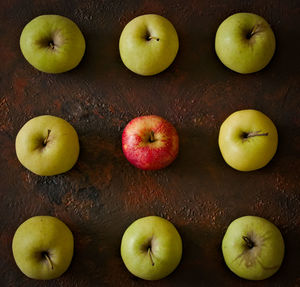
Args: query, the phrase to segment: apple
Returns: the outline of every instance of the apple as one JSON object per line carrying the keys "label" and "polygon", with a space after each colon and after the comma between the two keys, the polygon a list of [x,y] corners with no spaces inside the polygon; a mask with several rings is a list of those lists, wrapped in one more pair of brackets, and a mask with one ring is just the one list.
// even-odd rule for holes
{"label": "apple", "polygon": [[12,250],[15,261],[20,270],[28,277],[34,279],[47,280],[56,278],[62,275],[68,268],[71,262],[73,255],[74,242],[72,233],[68,227],[60,220],[51,216],[36,216],[28,219],[19,226],[14,235],[12,243]]}
{"label": "apple", "polygon": [[281,234],[278,228],[274,224],[263,218],[255,216],[243,216],[233,221],[229,226],[224,236],[222,243],[222,250],[225,261],[230,270],[240,277],[245,279],[254,280],[262,280],[268,278],[278,271],[282,262],[284,255],[284,242]]}
{"label": "apple", "polygon": [[163,168],[167,166],[173,162],[177,156],[179,148],[179,139],[176,130],[173,125],[161,117],[154,115],[144,116],[138,117],[130,121],[125,128],[122,135],[122,146],[124,154],[130,163],[139,168],[145,170],[155,170]]}
{"label": "apple", "polygon": [[175,58],[179,47],[179,42],[176,30],[172,24],[165,18],[159,15],[153,14],[148,14],[146,15],[142,15],[133,19],[126,25],[121,34],[119,42],[119,49],[121,58],[125,66],[130,70],[140,75],[148,76],[157,74],[169,67]]}
{"label": "apple", "polygon": [[174,270],[178,265],[182,256],[182,241],[178,232],[172,223],[165,219],[157,216],[147,216],[134,221],[127,229],[122,237],[121,246],[121,256],[126,267],[133,275],[146,280],[156,280],[164,278],[174,271]]}
{"label": "apple", "polygon": [[271,119],[261,112],[253,109],[246,110],[241,110],[233,113],[225,120],[221,126],[219,133],[219,146],[223,157],[227,164],[240,171],[252,171],[264,167],[273,157],[276,152],[278,141],[278,136],[276,128]]}
{"label": "apple", "polygon": [[269,63],[275,52],[275,36],[269,24],[261,17],[255,14],[249,13],[238,13],[230,16],[222,22],[217,31],[215,39],[215,47],[216,53],[222,63],[230,69],[239,73],[244,74],[256,72],[264,68]]}
{"label": "apple", "polygon": [[79,143],[78,136],[74,128],[66,121],[58,117],[47,115],[42,115],[34,118],[28,121],[20,130],[17,135],[15,146],[17,156],[22,165],[37,175],[48,176],[60,174],[70,170],[77,161],[79,153]]}
{"label": "apple", "polygon": [[84,55],[85,49],[85,40],[78,26],[71,20],[65,17],[57,15],[41,15],[30,21],[24,28],[21,34],[20,41],[20,47],[23,54],[27,61],[34,67],[42,72],[51,73],[61,73],[72,69],[78,65]]}

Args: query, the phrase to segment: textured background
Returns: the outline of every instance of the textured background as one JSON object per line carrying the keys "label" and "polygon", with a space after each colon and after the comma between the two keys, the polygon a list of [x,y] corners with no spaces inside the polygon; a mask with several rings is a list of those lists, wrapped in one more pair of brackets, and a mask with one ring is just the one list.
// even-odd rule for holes
{"label": "textured background", "polygon": [[[300,85],[300,39],[299,35],[300,19],[299,1],[233,1],[128,0],[124,1],[67,1],[50,0],[44,1],[1,0],[0,5],[0,149],[0,286],[242,286],[300,286],[299,268],[300,180],[299,172],[300,164],[300,103],[299,99]],[[282,231],[286,245],[286,255],[281,269],[275,276],[262,282],[251,282],[240,279],[228,270],[222,258],[220,244],[227,226],[235,218],[248,214],[262,216],[274,222]],[[35,215],[50,215],[59,217],[71,228],[75,237],[75,255],[69,270],[59,279],[46,282],[28,279],[16,267],[11,250],[11,240],[16,229],[24,220]],[[177,270],[169,277],[157,282],[147,282],[133,277],[124,267],[119,254],[120,239],[127,226],[137,218],[153,214],[165,217],[174,223],[182,236],[184,247],[183,259]],[[52,114],[68,120],[78,132],[81,146],[80,157],[75,167],[66,174],[47,178],[34,175],[21,166],[15,155],[14,143],[17,132],[26,121],[41,114]],[[36,16],[49,13],[60,14],[68,17],[78,24],[86,38],[87,50],[81,63],[75,70],[59,75],[47,75],[32,68],[23,57],[19,48],[19,37],[24,25]],[[247,173],[237,172],[225,164],[218,149],[217,138],[220,125],[227,116],[237,109],[252,108],[261,110],[273,120],[279,131],[279,149],[270,164],[261,170]],[[277,41],[277,50],[272,61],[263,71],[249,75],[239,75],[224,67],[214,53],[214,38],[217,27],[227,16],[238,11],[258,13],[266,19],[274,30]],[[180,40],[180,51],[175,61],[169,69],[157,76],[143,77],[133,74],[121,62],[118,51],[118,39],[125,24],[134,17],[145,13],[158,13],[168,18],[177,29]],[[121,152],[121,131],[133,117],[146,114],[157,114],[172,122],[180,135],[180,154],[174,164],[164,170],[153,172],[143,172],[130,165]]]}

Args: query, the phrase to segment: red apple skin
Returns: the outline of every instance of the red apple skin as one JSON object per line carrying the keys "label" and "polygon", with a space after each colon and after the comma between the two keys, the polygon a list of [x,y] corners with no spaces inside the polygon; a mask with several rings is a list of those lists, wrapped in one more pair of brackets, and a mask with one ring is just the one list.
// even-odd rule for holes
{"label": "red apple skin", "polygon": [[[138,168],[145,170],[155,170],[163,168],[167,166],[173,162],[177,156],[179,148],[179,140],[177,132],[173,125],[161,117],[154,115],[148,115],[135,118],[128,123],[123,132],[122,137],[122,147],[124,154],[130,163]],[[153,142],[150,141],[151,135],[151,131],[153,132],[154,140]]]}

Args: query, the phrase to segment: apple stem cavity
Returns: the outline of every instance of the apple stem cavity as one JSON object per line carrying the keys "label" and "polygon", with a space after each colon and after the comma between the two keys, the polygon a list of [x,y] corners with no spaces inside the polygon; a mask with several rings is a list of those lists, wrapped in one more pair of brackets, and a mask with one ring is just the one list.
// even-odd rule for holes
{"label": "apple stem cavity", "polygon": [[246,242],[246,246],[250,249],[252,249],[255,245],[253,241],[249,238],[246,236],[244,236],[242,237],[245,242]]}
{"label": "apple stem cavity", "polygon": [[51,269],[53,270],[53,264],[49,256],[48,252],[42,252],[42,256],[46,259]]}
{"label": "apple stem cavity", "polygon": [[256,33],[256,26],[254,26],[253,29],[246,34],[246,38],[249,40],[250,40],[252,36]]}
{"label": "apple stem cavity", "polygon": [[156,265],[155,264],[152,257],[151,247],[149,247],[148,250],[148,252],[152,266]]}
{"label": "apple stem cavity", "polygon": [[43,142],[43,146],[46,146],[48,142],[48,140],[51,130],[48,129],[48,133],[46,137]]}
{"label": "apple stem cavity", "polygon": [[151,129],[150,134],[150,140],[149,138],[150,143],[155,142],[154,133]]}
{"label": "apple stem cavity", "polygon": [[152,36],[148,34],[146,36],[146,40],[149,41],[153,39],[154,40],[159,41],[160,39],[158,37]]}
{"label": "apple stem cavity", "polygon": [[257,131],[248,133],[244,132],[242,135],[243,140],[245,140],[252,137],[261,136],[268,136],[268,133],[261,133],[261,131]]}
{"label": "apple stem cavity", "polygon": [[52,49],[56,48],[55,47],[55,45],[53,41],[51,41],[53,40],[49,41],[48,46]]}
{"label": "apple stem cavity", "polygon": [[151,36],[147,38],[150,40],[153,39],[157,41],[161,40],[160,39],[156,37]]}
{"label": "apple stem cavity", "polygon": [[263,25],[259,24],[257,25],[256,25],[252,28],[253,29],[246,34],[246,38],[249,40],[257,33],[258,33],[262,30],[261,27]]}
{"label": "apple stem cavity", "polygon": [[251,37],[255,34],[254,30],[251,30],[251,31],[247,33],[246,37],[248,40],[252,38]]}

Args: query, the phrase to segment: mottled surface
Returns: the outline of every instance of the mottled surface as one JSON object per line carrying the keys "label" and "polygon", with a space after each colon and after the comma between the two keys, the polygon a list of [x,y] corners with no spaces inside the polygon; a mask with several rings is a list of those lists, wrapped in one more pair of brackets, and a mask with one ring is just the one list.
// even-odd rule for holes
{"label": "mottled surface", "polygon": [[[240,0],[220,1],[142,0],[64,1],[53,0],[43,1],[1,0],[0,5],[0,145],[1,149],[0,158],[0,286],[248,286],[299,286],[300,186],[300,57],[300,40],[299,36],[300,16],[299,1],[248,1]],[[281,230],[286,243],[286,255],[281,269],[274,277],[262,282],[251,282],[240,279],[228,270],[222,258],[220,243],[227,226],[233,219],[248,214],[262,216],[274,222]],[[68,224],[75,236],[75,255],[69,270],[59,279],[46,282],[28,279],[16,267],[11,250],[11,242],[14,232],[20,223],[33,215],[54,215]],[[137,218],[153,214],[162,216],[172,221],[180,232],[184,245],[183,259],[177,270],[169,277],[157,282],[146,282],[131,276],[123,265],[119,253],[120,239],[127,226]],[[34,175],[21,166],[15,154],[14,142],[17,132],[28,119],[41,114],[50,114],[62,117],[70,122],[78,132],[81,145],[79,161],[71,171],[65,174],[47,178]],[[46,75],[32,68],[24,59],[19,48],[19,37],[24,25],[36,16],[47,13],[61,14],[75,21],[85,36],[87,44],[86,53],[80,65],[72,71],[58,75]],[[279,148],[275,157],[268,166],[258,171],[247,173],[237,172],[225,164],[217,147],[218,129],[225,118],[233,111],[245,108],[256,108],[267,114],[279,129]],[[229,70],[222,65],[214,53],[214,36],[218,26],[225,17],[239,11],[254,12],[264,17],[273,27],[277,40],[277,50],[274,58],[264,71],[249,75],[240,75]],[[125,24],[135,16],[151,12],[166,16],[176,27],[180,40],[180,51],[174,63],[168,70],[154,77],[138,77],[123,66],[118,53],[118,39]],[[157,172],[143,172],[130,165],[121,152],[121,131],[132,118],[147,114],[157,114],[167,119],[177,128],[180,139],[180,155],[170,167]]]}

